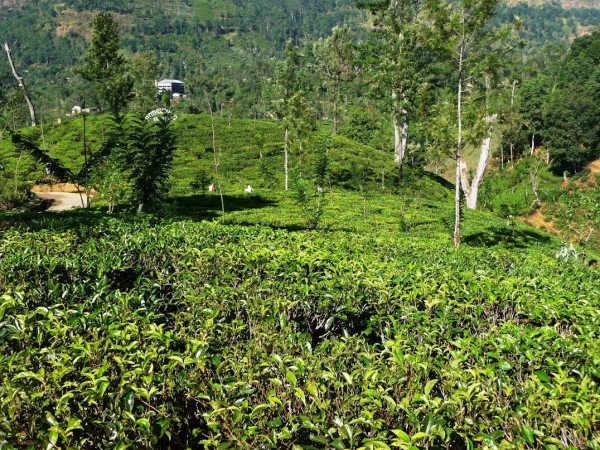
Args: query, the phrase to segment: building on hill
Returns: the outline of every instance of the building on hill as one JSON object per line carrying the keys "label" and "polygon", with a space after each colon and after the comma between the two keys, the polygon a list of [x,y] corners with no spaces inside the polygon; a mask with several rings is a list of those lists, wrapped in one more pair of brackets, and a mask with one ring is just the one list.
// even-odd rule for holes
{"label": "building on hill", "polygon": [[95,107],[90,107],[84,108],[78,105],[74,105],[76,106],[73,106],[71,111],[71,115],[75,115],[80,114],[83,112],[88,113],[95,113],[99,112],[99,108]]}
{"label": "building on hill", "polygon": [[159,95],[165,92],[169,92],[175,97],[185,97],[184,83],[180,80],[168,79],[164,79],[166,80],[157,81],[156,84],[158,91]]}

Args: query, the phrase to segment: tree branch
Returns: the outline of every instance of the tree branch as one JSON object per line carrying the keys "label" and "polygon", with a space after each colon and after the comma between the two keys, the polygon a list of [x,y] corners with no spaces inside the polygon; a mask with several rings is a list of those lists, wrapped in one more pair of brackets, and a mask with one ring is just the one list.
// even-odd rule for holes
{"label": "tree branch", "polygon": [[29,96],[24,82],[23,77],[19,76],[16,70],[8,43],[4,43],[2,46],[6,52],[9,63],[13,74],[23,91],[24,97],[28,104],[30,113],[31,121],[31,125],[35,127],[36,125],[36,119],[34,106]]}

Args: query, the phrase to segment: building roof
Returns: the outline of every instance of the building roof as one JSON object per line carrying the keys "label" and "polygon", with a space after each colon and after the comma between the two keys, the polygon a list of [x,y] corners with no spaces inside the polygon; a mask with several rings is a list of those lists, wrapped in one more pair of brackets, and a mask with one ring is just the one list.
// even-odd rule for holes
{"label": "building roof", "polygon": [[165,79],[157,82],[159,83],[157,84],[171,84],[175,83],[180,84],[184,84],[182,81],[173,79]]}

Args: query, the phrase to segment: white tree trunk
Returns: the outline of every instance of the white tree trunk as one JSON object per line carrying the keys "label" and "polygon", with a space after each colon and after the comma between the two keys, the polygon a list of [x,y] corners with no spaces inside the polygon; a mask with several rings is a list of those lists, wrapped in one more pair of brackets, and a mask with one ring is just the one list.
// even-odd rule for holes
{"label": "white tree trunk", "polygon": [[535,166],[530,173],[530,178],[532,186],[532,189],[536,200],[535,203],[536,206],[540,205],[541,203],[538,190],[539,189],[539,185],[537,177],[537,175],[540,165],[539,161]]}
{"label": "white tree trunk", "polygon": [[215,170],[215,174],[221,202],[222,212],[222,221],[225,222],[225,213],[224,198],[219,174],[220,158],[217,158],[216,141],[216,135],[214,121],[214,114],[207,94],[206,99],[210,110],[211,118],[212,143],[213,149],[213,154]]}
{"label": "white tree trunk", "polygon": [[338,113],[339,91],[339,80],[337,76],[336,77],[334,83],[334,88],[333,111],[333,127],[332,134],[337,136],[338,132]]}
{"label": "white tree trunk", "polygon": [[[393,113],[394,143],[394,161],[398,166],[398,172],[400,180],[403,178],[403,163],[406,152],[408,137],[408,130],[409,126],[408,115],[406,110],[399,111],[396,99],[397,99],[397,95],[395,91],[392,91],[392,97],[394,102]],[[402,123],[400,122],[399,115],[403,118]]]}
{"label": "white tree trunk", "polygon": [[10,67],[11,67],[13,74],[23,91],[24,97],[27,103],[29,108],[31,121],[31,125],[35,127],[36,125],[36,119],[34,106],[32,101],[28,94],[23,78],[19,76],[17,72],[13,62],[9,45],[6,43],[2,45],[2,46],[6,52]]}
{"label": "white tree trunk", "polygon": [[402,131],[401,148],[399,164],[399,173],[401,180],[403,176],[403,164],[406,153],[408,141],[408,134],[409,124],[408,117],[405,110],[403,111],[404,119],[402,126]]}
{"label": "white tree trunk", "polygon": [[461,185],[466,198],[466,206],[470,209],[476,209],[478,196],[479,191],[487,165],[489,159],[492,135],[493,128],[498,116],[495,114],[485,119],[488,124],[487,136],[483,139],[479,161],[476,173],[472,181],[469,183],[468,168],[466,162],[462,158],[459,158],[459,164],[461,175]]}
{"label": "white tree trunk", "polygon": [[394,162],[398,164],[402,157],[401,150],[402,150],[401,137],[400,125],[396,117],[393,118],[394,138]]}
{"label": "white tree trunk", "polygon": [[532,156],[534,155],[535,147],[535,133],[532,134],[531,144],[530,155]]}
{"label": "white tree trunk", "polygon": [[288,189],[288,142],[289,132],[287,126],[285,130],[284,152],[284,161],[285,183],[285,191],[289,190]]}
{"label": "white tree trunk", "polygon": [[460,199],[461,167],[461,157],[462,135],[462,92],[463,74],[462,70],[463,66],[463,47],[461,44],[459,59],[457,103],[457,113],[458,131],[456,153],[455,152],[456,162],[455,193],[455,221],[453,241],[454,245],[458,248],[460,244],[460,216],[461,212]]}
{"label": "white tree trunk", "polygon": [[15,187],[14,192],[15,196],[17,195],[18,191],[18,174],[20,162],[23,155],[23,154],[24,153],[20,152],[18,160],[16,164],[15,173]]}

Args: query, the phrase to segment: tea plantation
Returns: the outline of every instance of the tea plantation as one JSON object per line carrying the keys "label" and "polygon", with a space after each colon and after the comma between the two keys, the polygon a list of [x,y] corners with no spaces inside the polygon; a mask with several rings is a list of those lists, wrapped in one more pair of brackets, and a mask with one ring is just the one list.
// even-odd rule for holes
{"label": "tea plantation", "polygon": [[359,193],[337,190],[316,231],[305,230],[303,219],[287,196],[268,190],[264,196],[228,197],[227,223],[202,220],[220,209],[217,196],[197,196],[170,202],[156,215],[107,214],[98,210],[60,213],[4,215],[0,220],[0,448],[13,449],[235,449],[341,449],[600,448],[600,273],[576,260],[556,258],[561,242],[524,226],[510,225],[488,213],[466,212],[462,247],[451,246],[451,202],[387,193],[369,195],[366,218]]}

